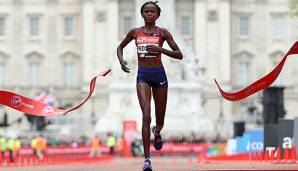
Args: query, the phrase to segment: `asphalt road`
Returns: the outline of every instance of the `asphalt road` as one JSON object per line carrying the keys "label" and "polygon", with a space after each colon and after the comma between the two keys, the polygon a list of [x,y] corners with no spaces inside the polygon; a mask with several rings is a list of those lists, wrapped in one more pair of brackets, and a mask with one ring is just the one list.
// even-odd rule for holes
{"label": "asphalt road", "polygon": [[[227,162],[213,163],[215,162],[207,163],[198,163],[195,158],[180,157],[178,158],[168,158],[156,157],[152,159],[154,171],[193,171],[216,170],[298,170],[298,164],[276,164],[260,162]],[[100,162],[80,162],[64,164],[34,166],[14,167],[0,167],[0,171],[142,171],[143,158],[128,158],[130,159],[122,158],[115,158],[108,161]]]}

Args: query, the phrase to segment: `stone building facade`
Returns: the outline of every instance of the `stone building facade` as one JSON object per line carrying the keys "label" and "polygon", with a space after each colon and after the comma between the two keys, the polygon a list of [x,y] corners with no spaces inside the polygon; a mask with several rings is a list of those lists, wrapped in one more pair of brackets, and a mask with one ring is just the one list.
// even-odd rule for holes
{"label": "stone building facade", "polygon": [[[134,43],[130,44],[124,51],[124,57],[129,63],[132,73],[126,74],[121,71],[116,54],[116,47],[130,29],[142,26],[143,22],[140,13],[140,8],[145,0],[1,0],[0,5],[0,85],[2,89],[16,92],[29,97],[34,97],[39,91],[49,91],[56,97],[55,106],[64,105],[70,106],[79,103],[86,96],[89,80],[103,68],[112,68],[111,76],[98,80],[96,92],[92,98],[80,109],[62,117],[51,119],[53,123],[47,127],[49,132],[58,132],[62,134],[89,134],[95,131],[122,131],[122,121],[129,119],[137,120],[139,130],[141,122],[141,114],[138,103],[135,88],[135,80],[137,65]],[[165,129],[168,133],[180,131],[214,134],[218,132],[231,135],[233,121],[245,120],[253,125],[261,114],[249,115],[247,109],[252,106],[256,106],[260,114],[262,109],[261,101],[262,93],[258,93],[244,100],[233,103],[222,99],[214,83],[215,77],[226,91],[236,91],[248,85],[272,70],[291,46],[298,39],[298,25],[297,18],[291,18],[288,14],[288,0],[160,0],[159,4],[162,10],[160,17],[157,24],[168,29],[173,35],[184,55],[184,59],[180,62],[163,56],[163,61],[168,75],[169,83],[169,96]],[[298,72],[296,65],[297,59],[290,57],[282,73],[274,85],[285,86],[285,106],[289,119],[297,114],[298,92],[297,88],[298,80],[295,76]],[[22,113],[3,107],[2,112],[8,112],[10,120],[20,117],[24,117]],[[11,126],[11,130],[18,128],[25,131],[29,129],[27,122]],[[154,112],[152,107],[152,116]]]}

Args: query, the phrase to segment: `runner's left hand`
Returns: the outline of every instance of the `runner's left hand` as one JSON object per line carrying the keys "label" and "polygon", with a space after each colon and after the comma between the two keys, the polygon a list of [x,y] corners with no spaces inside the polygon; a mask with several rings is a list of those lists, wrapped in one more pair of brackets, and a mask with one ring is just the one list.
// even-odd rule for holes
{"label": "runner's left hand", "polygon": [[153,45],[148,45],[146,48],[147,51],[150,52],[161,52],[161,47],[160,47]]}

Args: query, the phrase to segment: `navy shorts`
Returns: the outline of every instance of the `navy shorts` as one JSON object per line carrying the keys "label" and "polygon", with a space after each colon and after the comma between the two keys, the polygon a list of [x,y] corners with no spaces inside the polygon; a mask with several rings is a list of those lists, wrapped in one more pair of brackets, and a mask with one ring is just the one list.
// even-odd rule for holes
{"label": "navy shorts", "polygon": [[150,85],[151,87],[155,88],[159,88],[168,87],[168,82],[166,74],[164,68],[144,68],[140,67],[138,68],[137,83],[146,83]]}

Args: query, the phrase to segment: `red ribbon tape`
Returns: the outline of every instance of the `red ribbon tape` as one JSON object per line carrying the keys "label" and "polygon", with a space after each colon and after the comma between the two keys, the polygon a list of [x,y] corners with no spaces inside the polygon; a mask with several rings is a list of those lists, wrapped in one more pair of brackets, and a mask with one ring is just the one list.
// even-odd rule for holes
{"label": "red ribbon tape", "polygon": [[277,78],[281,71],[288,56],[288,55],[297,54],[298,54],[298,41],[294,43],[294,44],[281,61],[271,72],[260,79],[253,83],[247,87],[237,92],[231,93],[230,93],[223,91],[216,80],[217,79],[214,79],[217,86],[222,96],[226,99],[231,101],[235,101],[243,99],[267,87],[271,85]]}
{"label": "red ribbon tape", "polygon": [[97,77],[101,76],[104,77],[112,70],[108,69],[103,71],[98,75],[94,77],[93,78],[90,83],[90,87],[88,96],[79,104],[76,106],[66,110],[59,109],[41,102],[36,100],[33,100],[18,94],[12,92],[1,90],[0,91],[0,104],[2,104],[9,107],[27,114],[38,116],[49,116],[47,117],[62,115],[75,110],[81,107],[91,96],[95,88],[96,82]]}

